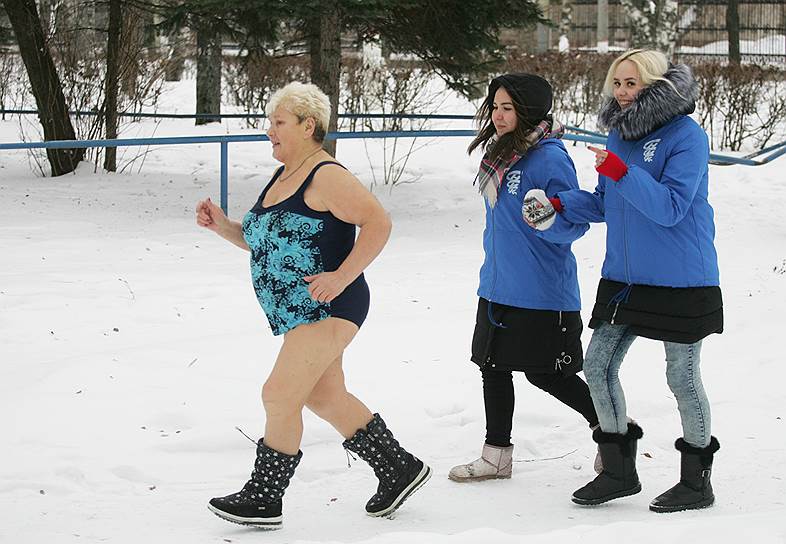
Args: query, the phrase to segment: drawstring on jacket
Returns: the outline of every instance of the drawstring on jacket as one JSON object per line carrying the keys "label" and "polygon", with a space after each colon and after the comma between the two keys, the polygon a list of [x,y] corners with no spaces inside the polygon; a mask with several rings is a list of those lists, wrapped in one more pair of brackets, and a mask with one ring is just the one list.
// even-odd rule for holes
{"label": "drawstring on jacket", "polygon": [[499,323],[494,319],[492,309],[492,301],[488,302],[487,310],[488,318],[490,323],[494,326],[500,328],[507,328],[507,326],[502,323]]}
{"label": "drawstring on jacket", "polygon": [[631,293],[632,289],[632,284],[628,283],[619,291],[611,298],[607,305],[607,307],[615,304],[614,312],[613,313],[610,322],[613,326],[620,303],[627,303]]}
{"label": "drawstring on jacket", "polygon": [[614,304],[619,304],[623,302],[627,303],[632,289],[632,284],[628,284],[619,291],[612,297],[607,306]]}

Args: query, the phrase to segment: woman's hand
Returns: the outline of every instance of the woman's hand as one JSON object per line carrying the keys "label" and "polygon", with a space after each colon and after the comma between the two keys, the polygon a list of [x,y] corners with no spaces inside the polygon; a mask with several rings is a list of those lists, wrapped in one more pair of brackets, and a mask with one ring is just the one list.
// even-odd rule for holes
{"label": "woman's hand", "polygon": [[606,159],[608,155],[608,151],[592,146],[588,146],[589,150],[595,153],[595,168],[597,169]]}
{"label": "woman's hand", "polygon": [[338,271],[326,272],[318,274],[304,277],[304,280],[309,283],[308,291],[313,300],[322,303],[329,303],[344,291],[344,290],[350,283],[344,274]]}
{"label": "woman's hand", "polygon": [[351,251],[335,271],[318,274],[304,278],[309,284],[309,292],[314,300],[321,302],[330,302],[361,274],[380,252],[389,238],[391,230],[391,222],[387,213],[375,197],[350,173],[338,165],[326,165],[318,170],[311,184],[304,194],[305,203],[313,209],[321,211],[327,210],[339,220],[361,227]]}
{"label": "woman's hand", "polygon": [[244,250],[250,250],[244,238],[241,222],[232,221],[228,218],[220,207],[216,205],[209,198],[198,202],[196,208],[196,220],[197,224],[214,232]]}
{"label": "woman's hand", "polygon": [[525,221],[528,225],[534,229],[543,231],[548,229],[555,221],[557,211],[553,201],[559,203],[559,199],[549,199],[546,194],[542,189],[531,189],[526,193],[523,201],[522,214]]}
{"label": "woman's hand", "polygon": [[228,226],[229,221],[221,208],[213,203],[210,198],[198,202],[196,209],[196,221],[198,225],[213,231],[219,233]]}
{"label": "woman's hand", "polygon": [[595,168],[599,173],[608,177],[617,182],[627,173],[628,167],[617,155],[612,152],[591,146],[587,148],[595,153]]}

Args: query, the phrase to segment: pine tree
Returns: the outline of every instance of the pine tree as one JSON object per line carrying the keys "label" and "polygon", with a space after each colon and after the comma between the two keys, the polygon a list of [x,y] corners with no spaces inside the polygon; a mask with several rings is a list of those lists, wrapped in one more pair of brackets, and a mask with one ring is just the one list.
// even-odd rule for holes
{"label": "pine tree", "polygon": [[225,0],[187,0],[179,2],[161,4],[166,10],[166,24],[171,26],[184,25],[198,30],[201,25],[206,25],[236,39],[243,47],[270,49],[277,43],[311,55],[311,80],[325,91],[331,99],[332,115],[329,130],[335,130],[339,92],[342,35],[351,35],[366,41],[382,40],[391,52],[415,55],[442,77],[449,87],[467,96],[476,96],[489,73],[505,60],[498,36],[501,29],[526,27],[544,21],[536,0],[251,0],[244,2]]}

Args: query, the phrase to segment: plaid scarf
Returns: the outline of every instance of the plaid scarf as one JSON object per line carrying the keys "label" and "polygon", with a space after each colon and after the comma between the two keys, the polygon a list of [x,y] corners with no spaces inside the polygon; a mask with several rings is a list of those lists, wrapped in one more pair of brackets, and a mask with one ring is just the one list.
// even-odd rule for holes
{"label": "plaid scarf", "polygon": [[[482,160],[475,180],[478,184],[479,192],[485,197],[492,208],[496,205],[498,191],[504,177],[512,166],[526,154],[526,150],[516,151],[508,158],[500,156],[493,160],[489,159],[489,150],[496,144],[497,140],[496,134],[489,141],[485,147],[486,151]],[[548,138],[561,138],[565,131],[564,126],[549,116],[541,122],[526,136],[527,150],[536,145],[542,140]]]}

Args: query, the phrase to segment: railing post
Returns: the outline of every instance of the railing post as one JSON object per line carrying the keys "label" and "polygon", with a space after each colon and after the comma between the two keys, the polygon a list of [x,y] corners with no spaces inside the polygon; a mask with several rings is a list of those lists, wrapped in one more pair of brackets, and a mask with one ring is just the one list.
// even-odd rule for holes
{"label": "railing post", "polygon": [[228,141],[220,141],[221,150],[220,173],[220,205],[224,213],[228,215]]}

